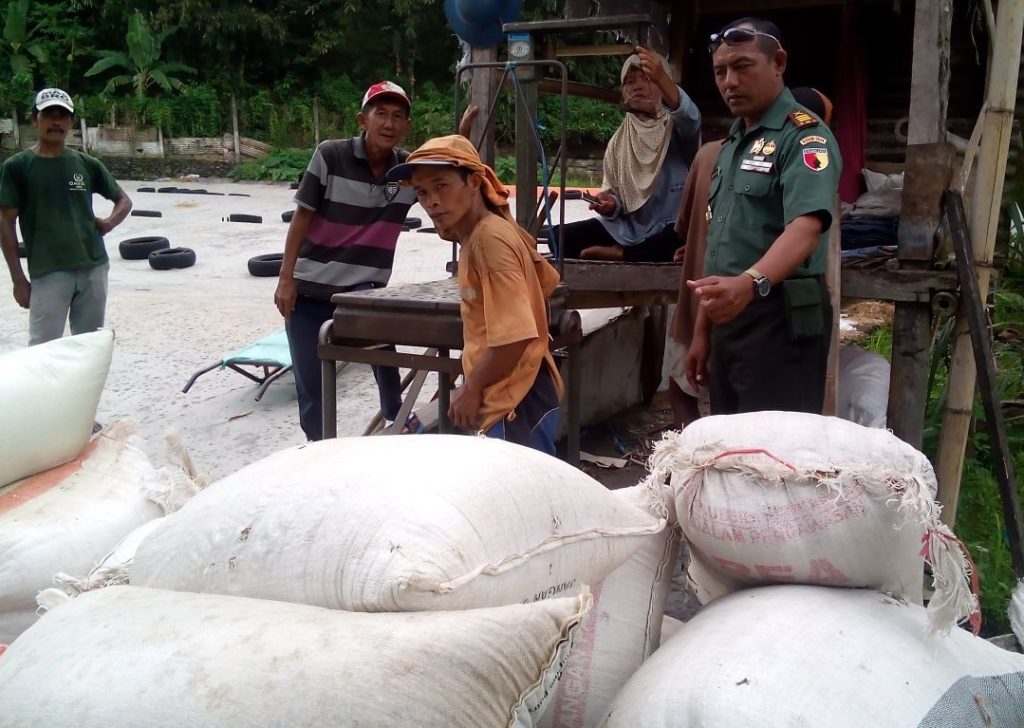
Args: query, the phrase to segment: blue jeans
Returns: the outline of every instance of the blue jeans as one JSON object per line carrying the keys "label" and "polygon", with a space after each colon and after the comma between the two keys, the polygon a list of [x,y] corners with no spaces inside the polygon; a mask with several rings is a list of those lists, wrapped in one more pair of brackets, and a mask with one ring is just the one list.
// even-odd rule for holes
{"label": "blue jeans", "polygon": [[506,416],[488,429],[484,434],[488,437],[505,440],[536,449],[553,456],[556,455],[555,439],[559,421],[559,403],[556,388],[546,365],[542,363],[535,382],[524,398],[515,408],[513,417]]}
{"label": "blue jeans", "polygon": [[[296,300],[295,307],[286,325],[297,395],[301,428],[309,440],[323,440],[322,389],[322,378],[321,363],[317,354],[319,330],[324,322],[333,317],[334,306],[329,302],[299,296]],[[402,404],[400,374],[398,368],[373,366],[372,370],[379,389],[380,402],[385,418],[392,420],[397,416]],[[391,352],[395,347],[388,347]]]}

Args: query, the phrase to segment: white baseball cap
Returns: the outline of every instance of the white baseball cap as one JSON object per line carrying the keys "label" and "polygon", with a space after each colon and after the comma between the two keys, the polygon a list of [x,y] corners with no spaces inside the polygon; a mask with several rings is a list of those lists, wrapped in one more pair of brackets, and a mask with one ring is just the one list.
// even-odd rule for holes
{"label": "white baseball cap", "polygon": [[56,88],[47,88],[42,90],[36,95],[34,107],[37,111],[41,111],[47,108],[55,106],[59,106],[74,114],[74,105],[70,96],[63,90]]}

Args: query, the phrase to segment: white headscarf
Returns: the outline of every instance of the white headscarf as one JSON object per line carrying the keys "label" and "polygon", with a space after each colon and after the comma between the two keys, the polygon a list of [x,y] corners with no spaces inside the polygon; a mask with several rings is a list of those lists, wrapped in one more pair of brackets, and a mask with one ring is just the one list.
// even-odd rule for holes
{"label": "white headscarf", "polygon": [[[667,153],[672,132],[672,121],[663,104],[658,104],[654,118],[645,118],[629,111],[608,144],[604,158],[604,173],[603,188],[613,191],[620,199],[625,214],[641,208],[650,197],[656,180]],[[630,70],[641,65],[639,56],[634,54],[627,58],[619,75],[623,84]],[[665,58],[658,56],[664,67],[668,70]]]}

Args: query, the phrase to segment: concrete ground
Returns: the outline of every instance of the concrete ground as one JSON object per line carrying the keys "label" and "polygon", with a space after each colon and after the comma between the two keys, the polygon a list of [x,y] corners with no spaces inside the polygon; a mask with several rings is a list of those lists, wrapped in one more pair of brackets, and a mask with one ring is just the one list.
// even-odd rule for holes
{"label": "concrete ground", "polygon": [[[138,210],[160,210],[162,218],[132,216],[105,238],[111,266],[106,324],[117,333],[113,362],[97,416],[104,425],[126,418],[135,421],[148,454],[156,463],[164,462],[163,443],[166,430],[178,430],[198,465],[211,478],[217,479],[271,453],[305,440],[298,424],[293,378],[289,374],[271,386],[260,403],[254,401],[256,386],[236,373],[216,370],[201,377],[187,395],[180,391],[193,372],[284,326],[272,300],[277,279],[250,277],[246,265],[251,256],[282,251],[287,227],[280,214],[294,207],[287,184],[241,183],[208,180],[186,183],[173,180],[164,182],[121,182]],[[445,265],[451,257],[451,245],[433,234],[402,232],[391,285],[446,278]],[[360,435],[378,407],[377,391],[368,365],[350,365],[339,375],[339,436]],[[117,247],[123,239],[146,235],[165,235],[173,247],[190,247],[197,252],[197,264],[185,270],[155,271],[144,261],[122,260]],[[27,345],[28,313],[15,304],[8,281],[0,298],[0,353]],[[171,186],[225,193],[221,196],[137,192],[140,187]],[[263,224],[232,223],[221,220],[233,212],[263,215]],[[569,201],[566,219],[580,219],[588,214],[585,201]],[[109,214],[112,204],[97,196],[94,207],[98,216]],[[430,220],[417,205],[408,213],[430,226]],[[424,398],[434,390],[424,386]]]}

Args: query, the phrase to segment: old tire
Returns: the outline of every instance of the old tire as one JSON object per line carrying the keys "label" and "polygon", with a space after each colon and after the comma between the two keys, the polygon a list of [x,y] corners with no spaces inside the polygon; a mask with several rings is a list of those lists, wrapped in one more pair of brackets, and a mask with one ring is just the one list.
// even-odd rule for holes
{"label": "old tire", "polygon": [[156,192],[155,187],[144,186],[138,188],[136,192],[143,193],[152,193]]}
{"label": "old tire", "polygon": [[405,219],[403,225],[408,228],[413,229],[418,228],[422,226],[422,222],[421,218],[413,217],[409,217]]}
{"label": "old tire", "polygon": [[276,277],[279,275],[283,260],[283,253],[274,253],[255,256],[249,259],[247,265],[249,274],[256,277]]}
{"label": "old tire", "polygon": [[255,223],[262,223],[263,221],[262,216],[249,214],[234,213],[229,215],[226,220],[230,222]]}
{"label": "old tire", "polygon": [[281,213],[281,218],[283,222],[290,222],[293,218],[294,214],[294,210],[288,210]]}
{"label": "old tire", "polygon": [[155,189],[157,193],[175,193],[179,191],[177,187],[163,187]]}
{"label": "old tire", "polygon": [[162,217],[162,212],[158,211],[150,210],[131,210],[131,216],[144,217],[153,217],[157,218]]}
{"label": "old tire", "polygon": [[181,269],[190,267],[196,263],[196,255],[193,249],[187,248],[168,248],[152,252],[148,257],[149,263],[152,268],[156,270],[162,270]]}
{"label": "old tire", "polygon": [[128,260],[140,260],[147,259],[149,255],[153,252],[170,248],[169,240],[165,237],[155,236],[146,236],[144,237],[132,238],[122,241],[119,245],[119,251],[122,258]]}

